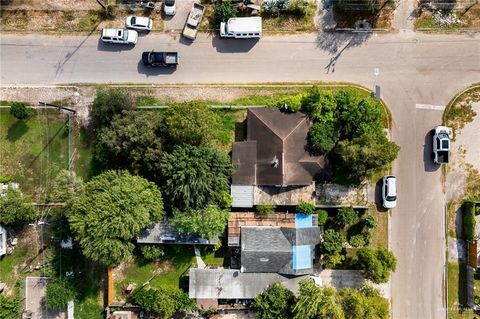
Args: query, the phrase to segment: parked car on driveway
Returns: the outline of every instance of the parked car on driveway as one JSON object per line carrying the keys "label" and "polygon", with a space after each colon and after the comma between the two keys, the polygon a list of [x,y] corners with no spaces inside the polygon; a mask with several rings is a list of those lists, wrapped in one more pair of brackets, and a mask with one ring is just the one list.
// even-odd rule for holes
{"label": "parked car on driveway", "polygon": [[159,52],[151,51],[149,52],[143,52],[142,57],[142,61],[145,66],[150,67],[176,67],[179,63],[179,57],[177,52]]}
{"label": "parked car on driveway", "polygon": [[202,4],[194,3],[190,12],[188,16],[182,33],[184,37],[188,39],[193,40],[195,39],[205,10],[205,8]]}
{"label": "parked car on driveway", "polygon": [[176,0],[164,0],[164,11],[165,15],[170,16],[171,16],[175,15],[176,11]]}
{"label": "parked car on driveway", "polygon": [[127,16],[125,24],[126,28],[141,31],[150,31],[153,27],[153,23],[152,19],[146,17],[132,16]]}
{"label": "parked car on driveway", "polygon": [[138,34],[135,30],[121,29],[102,29],[102,33],[101,40],[104,42],[108,43],[127,44],[136,44],[138,39]]}
{"label": "parked car on driveway", "polygon": [[397,201],[397,200],[396,177],[394,176],[388,175],[390,176],[384,176],[382,180],[383,181],[382,186],[382,193],[383,207],[387,209],[395,208]]}

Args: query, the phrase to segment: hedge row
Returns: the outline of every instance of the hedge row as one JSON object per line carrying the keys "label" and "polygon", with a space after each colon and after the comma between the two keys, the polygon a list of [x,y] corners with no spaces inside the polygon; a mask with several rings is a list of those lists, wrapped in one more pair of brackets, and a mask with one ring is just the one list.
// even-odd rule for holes
{"label": "hedge row", "polygon": [[463,230],[464,238],[468,241],[473,242],[475,239],[476,234],[475,230],[476,226],[475,219],[475,204],[471,202],[466,202],[462,205],[463,223]]}

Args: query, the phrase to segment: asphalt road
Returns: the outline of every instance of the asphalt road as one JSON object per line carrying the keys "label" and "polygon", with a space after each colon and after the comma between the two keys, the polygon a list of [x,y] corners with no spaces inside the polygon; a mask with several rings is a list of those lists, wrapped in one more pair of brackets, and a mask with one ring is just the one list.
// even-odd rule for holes
{"label": "asphalt road", "polygon": [[[394,167],[394,173],[398,178],[398,207],[392,211],[390,244],[398,259],[398,267],[392,279],[392,309],[394,318],[440,319],[446,316],[444,289],[445,261],[445,249],[444,196],[441,185],[441,170],[431,164],[428,155],[430,146],[426,136],[431,127],[441,123],[441,111],[416,108],[417,104],[445,105],[456,93],[474,82],[480,82],[480,36],[456,35],[425,35],[405,32],[375,36],[331,34],[265,37],[260,41],[219,40],[202,34],[191,44],[183,42],[171,35],[150,35],[141,38],[135,47],[110,46],[99,43],[97,34],[87,37],[65,37],[30,35],[25,36],[1,35],[0,57],[1,84],[35,84],[40,85],[74,83],[223,83],[285,82],[317,80],[355,82],[371,88],[378,84],[383,98],[391,108],[393,119],[392,137],[402,148]],[[140,63],[141,51],[152,50],[178,50],[182,62],[177,70],[147,70]],[[378,76],[374,75],[374,68],[378,68]]]}

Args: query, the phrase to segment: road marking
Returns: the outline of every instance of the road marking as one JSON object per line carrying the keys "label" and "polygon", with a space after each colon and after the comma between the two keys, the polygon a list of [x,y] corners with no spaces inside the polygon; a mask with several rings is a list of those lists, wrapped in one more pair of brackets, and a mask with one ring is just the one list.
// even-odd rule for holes
{"label": "road marking", "polygon": [[419,109],[436,110],[443,111],[445,108],[445,106],[440,105],[422,104],[416,104],[416,108]]}

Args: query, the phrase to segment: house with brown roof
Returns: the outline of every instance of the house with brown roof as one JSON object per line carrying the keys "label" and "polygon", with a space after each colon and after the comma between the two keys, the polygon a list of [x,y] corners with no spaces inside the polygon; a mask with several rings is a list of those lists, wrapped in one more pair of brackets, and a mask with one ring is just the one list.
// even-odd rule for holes
{"label": "house with brown roof", "polygon": [[232,158],[235,171],[232,177],[232,195],[235,207],[252,207],[254,203],[253,197],[255,192],[254,187],[273,187],[277,188],[298,187],[310,185],[322,175],[325,164],[325,157],[310,153],[308,149],[308,133],[312,123],[306,115],[300,112],[292,113],[285,113],[276,108],[263,107],[261,108],[249,108],[247,114],[247,129],[246,140],[234,143],[232,153]]}

